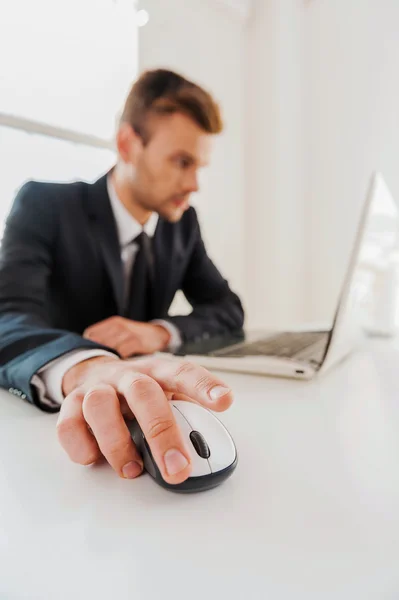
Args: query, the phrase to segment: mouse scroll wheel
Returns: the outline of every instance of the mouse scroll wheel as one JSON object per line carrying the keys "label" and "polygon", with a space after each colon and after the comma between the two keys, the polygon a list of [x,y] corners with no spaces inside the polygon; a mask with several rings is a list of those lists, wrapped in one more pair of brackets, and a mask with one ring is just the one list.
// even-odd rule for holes
{"label": "mouse scroll wheel", "polygon": [[190,434],[190,439],[196,451],[199,456],[206,459],[210,457],[210,450],[208,445],[205,439],[201,433],[197,431],[192,431]]}

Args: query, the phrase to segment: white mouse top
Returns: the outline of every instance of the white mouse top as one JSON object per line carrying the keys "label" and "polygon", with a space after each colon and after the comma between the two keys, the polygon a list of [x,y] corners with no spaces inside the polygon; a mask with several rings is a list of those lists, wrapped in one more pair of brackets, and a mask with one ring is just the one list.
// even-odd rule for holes
{"label": "white mouse top", "polygon": [[[185,401],[172,400],[170,402],[175,419],[181,430],[187,446],[190,450],[192,461],[192,470],[191,477],[206,475],[220,471],[232,465],[236,459],[236,449],[231,436],[222,423],[208,410],[200,405]],[[193,432],[199,432],[209,448],[210,453],[208,458],[203,458],[198,454],[189,435]]]}

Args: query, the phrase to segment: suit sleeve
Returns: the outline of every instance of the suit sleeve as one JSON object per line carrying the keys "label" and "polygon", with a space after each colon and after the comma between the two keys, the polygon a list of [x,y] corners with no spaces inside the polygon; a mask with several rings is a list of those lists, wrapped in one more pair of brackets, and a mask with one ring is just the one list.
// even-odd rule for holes
{"label": "suit sleeve", "polygon": [[60,406],[42,402],[36,388],[32,383],[33,376],[47,363],[76,349],[90,349],[103,347],[83,338],[77,334],[53,328],[49,322],[46,312],[46,298],[53,265],[53,258],[58,225],[58,216],[56,203],[53,198],[49,198],[46,185],[34,182],[28,182],[18,192],[7,220],[0,251],[0,386],[48,411],[55,412]]}
{"label": "suit sleeve", "polygon": [[195,219],[194,228],[194,245],[183,281],[182,290],[193,309],[190,315],[169,317],[168,320],[178,327],[185,342],[195,341],[205,337],[227,334],[241,330],[244,322],[244,312],[240,299],[230,288],[228,283],[223,277],[208,255],[202,238],[198,221],[194,210],[192,208]]}

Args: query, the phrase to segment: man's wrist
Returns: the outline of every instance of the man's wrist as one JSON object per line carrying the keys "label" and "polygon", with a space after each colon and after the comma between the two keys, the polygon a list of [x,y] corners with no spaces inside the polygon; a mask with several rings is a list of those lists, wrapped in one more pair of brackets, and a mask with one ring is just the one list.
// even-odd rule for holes
{"label": "man's wrist", "polygon": [[84,383],[85,380],[89,377],[91,372],[101,363],[106,363],[113,362],[116,360],[120,360],[117,356],[113,357],[109,356],[97,356],[82,361],[72,367],[64,374],[62,382],[62,390],[64,397],[70,394],[75,389]]}

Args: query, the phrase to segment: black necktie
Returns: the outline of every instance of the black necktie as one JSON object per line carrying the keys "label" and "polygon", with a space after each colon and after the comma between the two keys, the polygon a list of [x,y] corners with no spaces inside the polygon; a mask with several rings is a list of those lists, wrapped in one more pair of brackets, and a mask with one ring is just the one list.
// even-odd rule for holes
{"label": "black necktie", "polygon": [[152,318],[152,295],[154,279],[154,262],[151,244],[151,240],[144,231],[133,241],[138,245],[138,251],[135,258],[131,274],[129,280],[130,285],[127,291],[127,301],[125,309],[125,316],[133,320],[145,322]]}

